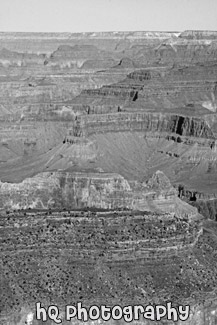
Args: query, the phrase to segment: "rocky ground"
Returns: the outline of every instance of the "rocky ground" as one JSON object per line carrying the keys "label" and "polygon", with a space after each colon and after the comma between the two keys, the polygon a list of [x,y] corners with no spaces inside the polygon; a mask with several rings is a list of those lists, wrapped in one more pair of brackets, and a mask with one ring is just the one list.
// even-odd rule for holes
{"label": "rocky ground", "polygon": [[[27,318],[34,310],[34,304],[40,300],[46,306],[53,303],[63,309],[64,305],[82,301],[84,305],[99,304],[118,305],[159,303],[190,304],[192,312],[186,324],[216,325],[217,233],[217,176],[217,32],[186,31],[182,33],[160,33],[150,32],[114,33],[50,34],[0,33],[0,256],[0,324],[37,324],[41,322]],[[155,322],[141,320],[136,323],[151,324]],[[109,324],[125,322],[109,320]],[[170,323],[163,319],[161,324]]]}

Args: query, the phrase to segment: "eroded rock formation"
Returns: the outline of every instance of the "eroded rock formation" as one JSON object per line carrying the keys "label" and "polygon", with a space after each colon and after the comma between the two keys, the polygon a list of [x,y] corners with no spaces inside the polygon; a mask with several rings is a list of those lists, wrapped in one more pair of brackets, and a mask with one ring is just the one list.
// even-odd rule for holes
{"label": "eroded rock formation", "polygon": [[[20,325],[26,322],[33,325],[40,324],[32,315],[36,301],[41,301],[44,305],[57,304],[63,311],[64,305],[81,301],[87,306],[94,304],[124,305],[173,302],[177,304],[191,304],[191,314],[186,324],[214,324],[216,312],[217,247],[216,236],[216,187],[217,153],[216,149],[217,121],[216,111],[217,107],[217,39],[216,32],[187,31],[182,33],[160,33],[152,32],[116,33],[50,34],[0,33],[1,44],[0,55],[0,305],[0,324]],[[149,321],[140,320],[143,325]]]}

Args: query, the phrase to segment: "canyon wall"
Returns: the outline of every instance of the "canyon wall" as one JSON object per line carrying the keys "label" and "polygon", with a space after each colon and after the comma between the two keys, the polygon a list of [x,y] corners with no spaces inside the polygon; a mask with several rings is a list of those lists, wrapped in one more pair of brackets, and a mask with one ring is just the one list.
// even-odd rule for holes
{"label": "canyon wall", "polygon": [[[52,303],[62,307],[67,303],[82,301],[85,305],[96,304],[123,305],[174,302],[178,304],[191,304],[191,316],[185,324],[213,325],[216,320],[216,284],[217,270],[216,213],[215,208],[216,195],[217,75],[217,32],[197,31],[171,33],[151,32],[69,33],[0,33],[0,262],[0,323],[18,325],[29,322],[27,316],[33,312],[35,302],[40,301],[46,306]],[[143,320],[136,323],[150,324]],[[32,324],[40,324],[33,318]]]}

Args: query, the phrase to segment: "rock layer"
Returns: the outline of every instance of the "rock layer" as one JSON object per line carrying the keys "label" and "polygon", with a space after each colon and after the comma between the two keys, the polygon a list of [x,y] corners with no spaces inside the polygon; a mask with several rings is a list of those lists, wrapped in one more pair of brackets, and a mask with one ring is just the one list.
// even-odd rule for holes
{"label": "rock layer", "polygon": [[[187,31],[182,33],[139,32],[63,34],[49,34],[1,33],[0,68],[0,253],[0,321],[4,324],[19,324],[27,322],[34,309],[34,303],[39,300],[46,305],[54,303],[63,308],[64,304],[81,301],[88,306],[93,303],[114,305],[164,303],[170,300],[177,304],[190,304],[192,313],[186,324],[213,324],[216,311],[216,226],[214,221],[204,220],[195,207],[205,216],[211,216],[215,219],[216,180],[217,88],[217,43],[216,32]],[[32,324],[40,323],[33,319]]]}

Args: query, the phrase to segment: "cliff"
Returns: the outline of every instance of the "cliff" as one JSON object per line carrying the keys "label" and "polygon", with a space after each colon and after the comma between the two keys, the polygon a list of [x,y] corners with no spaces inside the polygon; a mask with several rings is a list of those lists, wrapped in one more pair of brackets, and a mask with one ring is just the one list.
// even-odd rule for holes
{"label": "cliff", "polygon": [[136,113],[124,113],[92,115],[84,116],[79,116],[76,120],[74,128],[74,135],[80,134],[88,136],[94,133],[115,132],[121,132],[130,130],[148,132],[148,131],[155,132],[163,132],[174,133],[183,136],[190,136],[198,138],[216,139],[214,135],[206,122],[199,118],[194,117],[171,115],[173,114],[149,113],[134,112]]}
{"label": "cliff", "polygon": [[208,31],[198,30],[189,30],[182,32],[179,36],[180,38],[193,39],[212,39],[216,40],[217,38],[217,33],[216,31],[212,31],[206,30]]}
{"label": "cliff", "polygon": [[[163,173],[158,171],[149,181],[142,184],[136,182],[130,183],[121,176],[117,174],[99,173],[46,172],[39,174],[20,183],[12,184],[4,182],[0,183],[0,188],[1,198],[0,205],[2,209],[26,209],[31,208],[44,209],[55,208],[63,209],[82,208],[89,207],[105,209],[114,209],[123,208],[147,211],[175,212],[182,215],[187,212],[190,216],[196,214],[196,209],[190,207],[178,199],[176,190],[171,185],[168,179]],[[161,182],[168,184],[162,188]]]}

